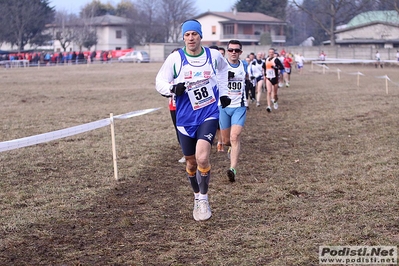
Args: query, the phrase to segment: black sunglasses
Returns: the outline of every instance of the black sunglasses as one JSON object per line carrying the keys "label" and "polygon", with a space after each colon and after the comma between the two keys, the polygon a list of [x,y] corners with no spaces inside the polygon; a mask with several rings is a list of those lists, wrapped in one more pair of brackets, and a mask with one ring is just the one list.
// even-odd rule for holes
{"label": "black sunglasses", "polygon": [[231,53],[233,52],[233,51],[237,53],[240,53],[241,51],[241,49],[232,49],[230,48],[226,50]]}

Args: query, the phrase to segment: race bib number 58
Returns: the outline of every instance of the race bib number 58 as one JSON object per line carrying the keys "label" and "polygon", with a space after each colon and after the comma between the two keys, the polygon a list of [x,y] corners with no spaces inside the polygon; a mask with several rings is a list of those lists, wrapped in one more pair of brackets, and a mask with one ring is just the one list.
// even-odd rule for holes
{"label": "race bib number 58", "polygon": [[193,110],[197,110],[216,102],[216,99],[211,85],[208,83],[203,86],[197,87],[189,88],[187,92],[192,106]]}

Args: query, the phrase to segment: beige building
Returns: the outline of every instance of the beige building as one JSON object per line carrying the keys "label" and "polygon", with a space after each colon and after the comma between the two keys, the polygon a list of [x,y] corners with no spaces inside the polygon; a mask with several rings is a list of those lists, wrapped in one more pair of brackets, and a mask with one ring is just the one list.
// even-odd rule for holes
{"label": "beige building", "polygon": [[[105,15],[84,20],[84,25],[89,27],[93,29],[96,33],[97,37],[97,44],[90,49],[93,50],[106,50],[104,51],[113,50],[122,50],[128,48],[128,42],[126,30],[126,26],[131,22],[128,19],[116,16],[110,15]],[[54,40],[53,45],[53,50],[57,52],[63,50],[58,40]],[[49,29],[54,37],[58,33],[60,28],[55,25],[50,25]],[[67,51],[79,51],[79,46],[75,43],[72,42],[67,48]],[[83,47],[82,50],[88,50]]]}
{"label": "beige building", "polygon": [[[97,36],[97,44],[91,48],[92,51],[96,50],[97,51],[102,50],[106,51],[111,50],[121,50],[128,49],[128,38],[125,26],[131,23],[128,19],[111,15],[105,15],[83,20],[79,20],[72,24],[63,26],[75,30],[80,30],[78,28],[89,27],[95,31]],[[55,40],[57,35],[62,31],[60,26],[55,24],[50,24],[45,27],[47,27],[47,31],[52,35],[54,39],[44,46],[33,46],[28,44],[25,46],[25,50],[42,50],[58,52],[63,51],[62,47],[59,41]],[[80,51],[80,46],[73,42],[68,45],[66,51]],[[15,50],[16,48],[7,43],[2,43],[0,47],[3,50]],[[88,48],[82,47],[82,51],[87,51]]]}
{"label": "beige building", "polygon": [[[336,45],[342,47],[361,47],[384,48],[399,48],[399,16],[397,11],[370,11],[357,15],[346,25],[335,31],[336,37]],[[329,45],[329,41],[324,43]]]}

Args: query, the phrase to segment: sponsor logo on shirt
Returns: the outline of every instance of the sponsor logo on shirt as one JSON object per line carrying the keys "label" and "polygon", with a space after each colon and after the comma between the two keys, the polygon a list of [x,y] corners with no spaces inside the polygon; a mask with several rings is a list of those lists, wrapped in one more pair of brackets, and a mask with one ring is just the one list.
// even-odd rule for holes
{"label": "sponsor logo on shirt", "polygon": [[191,79],[192,77],[192,71],[188,71],[184,73],[184,79]]}

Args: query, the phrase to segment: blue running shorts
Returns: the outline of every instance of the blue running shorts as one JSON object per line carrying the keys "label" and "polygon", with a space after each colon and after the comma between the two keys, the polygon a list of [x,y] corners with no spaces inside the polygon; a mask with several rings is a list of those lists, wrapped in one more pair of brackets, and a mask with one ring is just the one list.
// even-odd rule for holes
{"label": "blue running shorts", "polygon": [[225,129],[229,128],[233,125],[237,125],[244,126],[244,125],[246,118],[246,108],[245,106],[241,107],[236,107],[228,108],[230,107],[223,108],[219,105],[219,119],[220,129]]}

